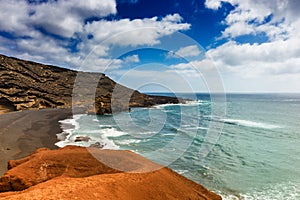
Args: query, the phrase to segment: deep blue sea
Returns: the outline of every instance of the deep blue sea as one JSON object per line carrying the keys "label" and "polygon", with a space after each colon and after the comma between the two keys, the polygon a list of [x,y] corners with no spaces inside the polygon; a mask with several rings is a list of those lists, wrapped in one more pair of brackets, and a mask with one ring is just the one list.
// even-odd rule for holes
{"label": "deep blue sea", "polygon": [[[168,166],[179,173],[203,185],[209,189],[221,195],[225,199],[273,200],[300,199],[300,94],[226,94],[226,98],[216,95],[212,96],[208,94],[175,94],[178,96],[190,99],[186,104],[174,104],[160,105],[150,108],[133,108],[130,113],[120,113],[112,115],[99,116],[87,115],[74,115],[72,119],[67,119],[60,122],[64,132],[58,136],[62,141],[57,143],[58,147],[73,144],[84,146],[99,142],[107,149],[128,149],[136,152],[154,161]],[[88,142],[73,142],[77,136],[88,136],[92,139]],[[174,94],[161,94],[173,96]]]}

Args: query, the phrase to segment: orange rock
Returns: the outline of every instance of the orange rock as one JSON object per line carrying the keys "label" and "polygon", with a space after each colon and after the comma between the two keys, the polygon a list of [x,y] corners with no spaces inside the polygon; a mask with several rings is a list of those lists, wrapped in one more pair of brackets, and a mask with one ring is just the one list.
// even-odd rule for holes
{"label": "orange rock", "polygon": [[[129,151],[103,150],[96,148],[87,149],[82,147],[69,146],[58,150],[50,150],[42,149],[35,152],[26,158],[16,161],[10,161],[10,170],[0,179],[0,191],[5,193],[0,193],[0,199],[101,199],[122,199],[126,200],[147,199],[221,199],[221,197],[209,191],[202,186],[180,175],[165,167],[160,166],[140,156]],[[4,192],[5,191],[20,191],[18,192]]]}

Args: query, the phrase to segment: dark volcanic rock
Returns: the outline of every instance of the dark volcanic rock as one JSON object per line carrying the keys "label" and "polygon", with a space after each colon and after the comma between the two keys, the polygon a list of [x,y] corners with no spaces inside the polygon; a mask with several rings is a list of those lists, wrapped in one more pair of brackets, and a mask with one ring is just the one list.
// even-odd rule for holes
{"label": "dark volcanic rock", "polygon": [[66,108],[73,107],[76,112],[86,112],[90,113],[103,114],[124,111],[129,111],[131,107],[148,107],[156,104],[173,103],[177,103],[181,101],[176,98],[168,97],[152,96],[146,95],[118,84],[103,74],[99,73],[78,72],[76,71],[53,66],[45,65],[33,62],[0,55],[0,108],[11,111],[20,110],[48,108]]}
{"label": "dark volcanic rock", "polygon": [[78,136],[75,138],[75,142],[88,142],[90,139],[90,137],[86,136]]}
{"label": "dark volcanic rock", "polygon": [[90,145],[89,147],[94,148],[100,148],[100,149],[104,147],[104,145],[99,142],[97,142],[95,143]]}

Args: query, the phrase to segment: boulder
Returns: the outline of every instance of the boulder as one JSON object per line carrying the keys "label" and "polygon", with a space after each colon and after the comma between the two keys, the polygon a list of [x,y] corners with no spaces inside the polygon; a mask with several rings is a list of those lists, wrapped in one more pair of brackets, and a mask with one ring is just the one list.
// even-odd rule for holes
{"label": "boulder", "polygon": [[77,142],[88,142],[90,139],[90,137],[86,136],[77,136],[74,141]]}
{"label": "boulder", "polygon": [[90,145],[90,147],[95,148],[100,148],[100,149],[104,147],[104,145],[99,142],[97,142],[95,143]]}

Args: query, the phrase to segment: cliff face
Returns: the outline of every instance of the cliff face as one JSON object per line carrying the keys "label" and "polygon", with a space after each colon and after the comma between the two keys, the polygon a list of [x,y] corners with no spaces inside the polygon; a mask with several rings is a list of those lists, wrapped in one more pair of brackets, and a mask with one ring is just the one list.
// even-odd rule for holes
{"label": "cliff face", "polygon": [[[39,149],[29,156],[20,160],[10,161],[8,165],[9,169],[0,180],[0,195],[0,199],[83,199],[102,199],[109,200],[120,199],[124,200],[155,199],[171,199],[220,200],[221,197],[209,191],[202,186],[193,182],[165,167],[160,166],[140,156],[129,151],[105,150],[94,148],[87,149],[82,147],[68,146],[58,150]],[[93,156],[89,153],[92,152]]]}
{"label": "cliff face", "polygon": [[67,108],[73,105],[82,111],[102,114],[129,110],[132,107],[145,107],[157,104],[172,103],[177,103],[181,101],[176,98],[168,97],[151,96],[143,94],[118,84],[103,74],[99,73],[95,73],[79,72],[72,70],[37,63],[0,55],[0,112],[32,109],[51,108]]}

